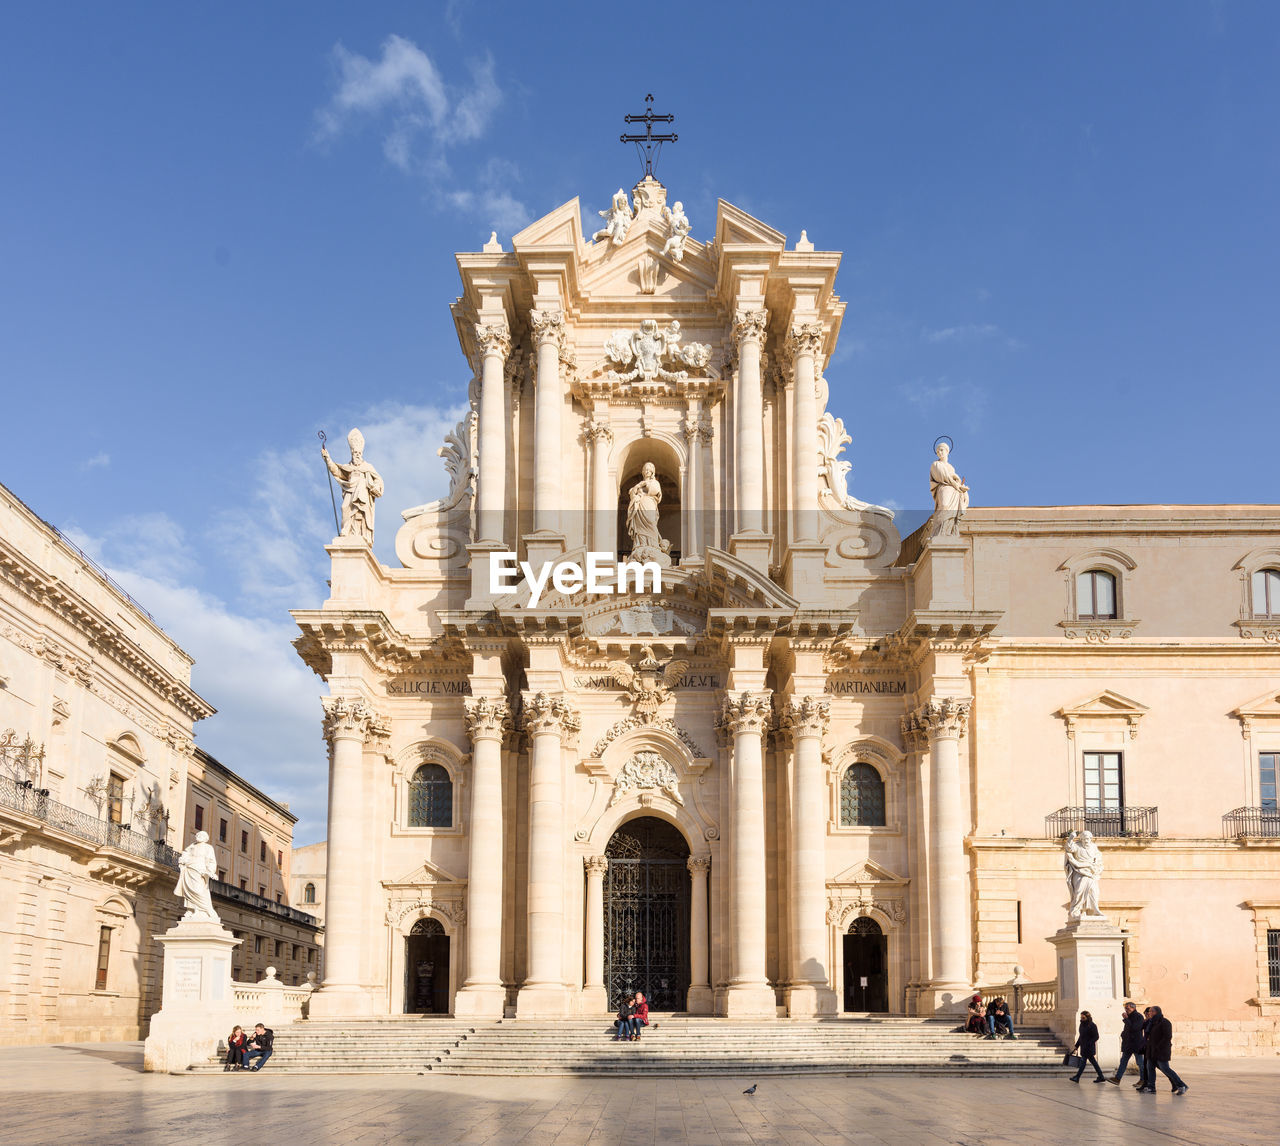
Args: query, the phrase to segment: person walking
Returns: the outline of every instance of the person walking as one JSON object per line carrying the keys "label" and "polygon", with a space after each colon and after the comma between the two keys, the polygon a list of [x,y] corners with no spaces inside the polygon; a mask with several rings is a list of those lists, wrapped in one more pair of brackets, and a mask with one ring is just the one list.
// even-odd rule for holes
{"label": "person walking", "polygon": [[1171,1022],[1163,1016],[1162,1009],[1154,1004],[1150,1009],[1152,1013],[1152,1020],[1147,1036],[1146,1054],[1147,1066],[1147,1082],[1143,1092],[1155,1095],[1155,1071],[1159,1070],[1170,1080],[1173,1095],[1184,1096],[1189,1088],[1171,1068],[1170,1064],[1173,1032]]}
{"label": "person walking", "polygon": [[[1140,1068],[1140,1081],[1134,1088],[1140,1092],[1150,1085],[1154,1085],[1152,1064],[1150,1056],[1144,1048],[1144,1054],[1142,1064]],[[1148,1006],[1143,1010],[1143,1044],[1146,1048],[1154,1020],[1152,1007]]]}
{"label": "person walking", "polygon": [[1081,1011],[1080,1016],[1079,1033],[1073,1050],[1078,1050],[1081,1063],[1075,1075],[1069,1080],[1078,1084],[1086,1064],[1092,1065],[1096,1072],[1095,1083],[1106,1083],[1106,1077],[1097,1062],[1096,1053],[1099,1037],[1099,1031],[1089,1011]]}
{"label": "person walking", "polygon": [[1119,1085],[1125,1073],[1131,1057],[1135,1060],[1138,1069],[1141,1087],[1145,1082],[1145,1020],[1143,1015],[1139,1013],[1135,1003],[1128,1001],[1124,1004],[1123,1023],[1120,1046],[1121,1058],[1114,1076],[1109,1079],[1114,1084]]}

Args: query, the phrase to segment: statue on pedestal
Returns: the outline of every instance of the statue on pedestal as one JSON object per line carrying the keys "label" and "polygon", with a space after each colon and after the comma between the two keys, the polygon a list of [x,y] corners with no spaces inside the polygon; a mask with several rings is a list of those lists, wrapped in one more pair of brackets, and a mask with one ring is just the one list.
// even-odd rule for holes
{"label": "statue on pedestal", "polygon": [[620,244],[625,240],[633,219],[632,211],[625,191],[620,188],[613,196],[610,208],[597,212],[605,221],[605,225],[593,234],[592,241],[607,239],[614,245]]}
{"label": "statue on pedestal", "polygon": [[933,527],[930,536],[959,536],[959,523],[969,506],[969,488],[948,461],[950,447],[947,441],[942,440],[937,443],[935,451],[937,459],[930,467],[930,489],[934,502]]}
{"label": "statue on pedestal", "polygon": [[660,482],[656,479],[656,468],[652,462],[646,462],[642,468],[641,480],[631,487],[629,503],[626,516],[626,528],[632,540],[631,560],[639,562],[655,562],[661,567],[668,567],[670,563],[669,551],[672,544],[661,537],[658,526],[659,510],[662,495]]}
{"label": "statue on pedestal", "polygon": [[322,446],[322,455],[329,470],[343,490],[342,518],[339,537],[355,536],[372,546],[374,537],[374,501],[384,493],[383,480],[376,470],[363,460],[364,437],[356,427],[347,436],[352,455],[350,464],[336,463]]}
{"label": "statue on pedestal", "polygon": [[183,898],[185,910],[182,921],[221,923],[211,901],[209,882],[217,873],[217,858],[206,831],[196,832],[195,841],[182,852],[179,861],[179,876],[174,894]]}
{"label": "statue on pedestal", "polygon": [[1078,921],[1082,916],[1102,918],[1103,914],[1099,907],[1099,888],[1103,865],[1102,856],[1093,839],[1092,833],[1087,830],[1081,833],[1071,831],[1064,844],[1064,864],[1070,895],[1069,917],[1070,921]]}

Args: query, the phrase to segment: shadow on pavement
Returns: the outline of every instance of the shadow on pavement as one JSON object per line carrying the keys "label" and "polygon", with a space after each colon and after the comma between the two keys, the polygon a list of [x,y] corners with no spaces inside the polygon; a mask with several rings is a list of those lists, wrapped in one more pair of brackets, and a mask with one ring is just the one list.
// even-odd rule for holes
{"label": "shadow on pavement", "polygon": [[104,1061],[139,1074],[143,1073],[143,1049],[141,1043],[123,1045],[65,1044],[54,1045],[53,1049],[83,1055]]}

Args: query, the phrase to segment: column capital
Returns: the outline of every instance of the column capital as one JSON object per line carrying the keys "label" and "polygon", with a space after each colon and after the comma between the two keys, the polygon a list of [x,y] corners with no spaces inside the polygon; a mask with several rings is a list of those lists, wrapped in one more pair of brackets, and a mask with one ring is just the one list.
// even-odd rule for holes
{"label": "column capital", "polygon": [[511,340],[509,326],[505,321],[485,324],[475,323],[475,333],[482,356],[492,353],[497,353],[505,360],[511,352]]}
{"label": "column capital", "polygon": [[705,875],[709,872],[711,865],[711,858],[708,854],[703,856],[691,856],[687,858],[686,865],[688,870],[694,876]]}
{"label": "column capital", "polygon": [[965,734],[971,703],[969,699],[948,697],[938,698],[934,697],[900,719],[900,725],[904,742],[910,747],[918,749],[939,740],[951,739],[958,740]]}
{"label": "column capital", "polygon": [[588,875],[602,876],[607,871],[609,864],[607,857],[600,855],[584,857],[584,867]]}
{"label": "column capital", "polygon": [[371,740],[384,739],[390,735],[390,719],[378,712],[362,698],[337,696],[320,698],[325,713],[323,726],[325,739],[357,739],[363,742]]}
{"label": "column capital", "polygon": [[501,741],[505,732],[511,728],[511,713],[506,700],[502,698],[479,697],[464,699],[466,725],[468,733],[473,742],[478,740],[487,739]]}
{"label": "column capital", "polygon": [[528,734],[553,733],[562,737],[568,734],[576,734],[581,728],[580,715],[560,696],[553,696],[545,692],[524,692],[522,700],[522,725]]}
{"label": "column capital", "polygon": [[607,420],[599,419],[593,416],[586,424],[584,428],[584,433],[588,440],[596,442],[602,441],[610,445],[613,441],[613,432],[610,424]]}
{"label": "column capital", "polygon": [[553,344],[559,349],[563,347],[565,335],[563,310],[556,308],[534,309],[529,312],[530,323],[537,346]]}
{"label": "column capital", "polygon": [[771,710],[771,691],[765,690],[758,692],[743,691],[737,694],[729,693],[724,698],[720,720],[720,724],[734,735],[741,733],[750,732],[759,734],[764,732],[768,726]]}
{"label": "column capital", "polygon": [[782,726],[790,731],[793,737],[821,737],[827,729],[830,715],[830,699],[824,696],[805,695],[797,697],[789,697],[781,714]]}
{"label": "column capital", "polygon": [[824,326],[819,322],[796,322],[791,326],[787,336],[786,344],[793,358],[803,355],[813,357],[821,351],[825,338]]}
{"label": "column capital", "polygon": [[752,343],[762,346],[766,333],[769,313],[764,309],[748,309],[744,308],[736,311],[734,319],[734,336],[737,343]]}

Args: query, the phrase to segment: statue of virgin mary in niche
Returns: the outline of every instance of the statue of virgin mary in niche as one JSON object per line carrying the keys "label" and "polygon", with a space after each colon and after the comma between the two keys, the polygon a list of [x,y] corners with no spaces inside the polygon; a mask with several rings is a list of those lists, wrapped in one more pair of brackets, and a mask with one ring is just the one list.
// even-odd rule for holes
{"label": "statue of virgin mary in niche", "polygon": [[671,565],[669,553],[672,544],[661,537],[658,526],[659,508],[662,495],[661,486],[656,477],[656,468],[652,462],[646,462],[642,468],[640,480],[630,488],[626,520],[626,527],[632,541],[631,560],[638,562],[654,562],[665,568]]}

